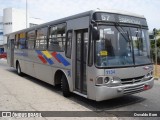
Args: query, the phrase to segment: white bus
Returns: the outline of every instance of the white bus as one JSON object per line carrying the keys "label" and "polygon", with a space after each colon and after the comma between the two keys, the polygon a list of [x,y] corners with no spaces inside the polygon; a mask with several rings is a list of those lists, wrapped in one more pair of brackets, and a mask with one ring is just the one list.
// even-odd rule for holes
{"label": "white bus", "polygon": [[24,73],[39,79],[53,85],[62,85],[62,91],[64,96],[69,97],[71,92],[96,101],[101,101],[144,91],[152,88],[154,83],[154,78],[152,77],[153,71],[153,65],[150,53],[150,47],[147,23],[145,17],[135,14],[117,11],[110,11],[94,10],[90,11],[71,16],[26,29],[15,32],[7,35],[8,37],[8,47],[7,54],[8,64],[12,67],[16,68],[19,75]]}

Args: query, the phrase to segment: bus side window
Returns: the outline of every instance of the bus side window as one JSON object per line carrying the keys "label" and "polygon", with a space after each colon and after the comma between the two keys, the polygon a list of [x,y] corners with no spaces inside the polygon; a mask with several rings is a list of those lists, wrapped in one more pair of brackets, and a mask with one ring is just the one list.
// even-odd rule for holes
{"label": "bus side window", "polygon": [[27,45],[28,43],[27,47],[28,45],[28,49],[34,49],[34,47],[36,36],[35,30],[31,31],[27,33]]}
{"label": "bus side window", "polygon": [[19,48],[21,49],[25,49],[25,48],[26,44],[25,46],[26,40],[26,34],[24,33],[20,33],[19,36]]}
{"label": "bus side window", "polygon": [[16,34],[15,37],[15,41],[14,42],[16,50],[17,49],[19,48],[19,40],[18,42],[19,38],[19,34]]}
{"label": "bus side window", "polygon": [[65,51],[66,57],[71,58],[71,54],[72,44],[72,30],[68,30],[67,32],[66,41],[66,50]]}
{"label": "bus side window", "polygon": [[25,44],[25,48],[28,49],[28,42],[27,37],[27,33],[25,33],[26,39]]}
{"label": "bus side window", "polygon": [[47,31],[48,27],[43,28],[39,29],[37,31],[36,43],[35,48],[41,50],[46,50],[47,48]]}
{"label": "bus side window", "polygon": [[52,26],[50,29],[49,34],[49,38],[48,49],[53,51],[62,52],[64,51],[65,43],[65,34],[66,24],[58,24],[60,25]]}

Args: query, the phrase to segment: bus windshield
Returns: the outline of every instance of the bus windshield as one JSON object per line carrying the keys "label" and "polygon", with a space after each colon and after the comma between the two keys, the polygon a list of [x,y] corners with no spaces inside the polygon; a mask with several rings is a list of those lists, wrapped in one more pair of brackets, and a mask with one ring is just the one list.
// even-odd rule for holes
{"label": "bus windshield", "polygon": [[115,26],[111,26],[100,25],[98,28],[100,35],[99,40],[96,40],[95,44],[95,51],[96,57],[95,62],[97,67],[110,67],[129,66],[138,65],[149,64],[151,63],[150,54],[148,32],[146,29],[142,29],[134,27],[125,27]]}

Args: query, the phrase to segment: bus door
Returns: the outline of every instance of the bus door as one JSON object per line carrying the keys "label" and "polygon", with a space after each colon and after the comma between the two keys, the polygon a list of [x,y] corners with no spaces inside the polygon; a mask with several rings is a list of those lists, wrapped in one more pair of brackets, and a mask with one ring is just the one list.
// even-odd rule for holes
{"label": "bus door", "polygon": [[7,60],[10,67],[14,67],[14,39],[9,39],[8,41],[8,45],[7,56]]}
{"label": "bus door", "polygon": [[87,94],[86,78],[86,66],[87,60],[86,62],[87,56],[87,52],[88,36],[88,29],[83,29],[81,30],[77,30],[75,31],[76,45],[75,58],[76,56],[75,61],[76,59],[75,64],[75,90],[81,93],[86,94]]}

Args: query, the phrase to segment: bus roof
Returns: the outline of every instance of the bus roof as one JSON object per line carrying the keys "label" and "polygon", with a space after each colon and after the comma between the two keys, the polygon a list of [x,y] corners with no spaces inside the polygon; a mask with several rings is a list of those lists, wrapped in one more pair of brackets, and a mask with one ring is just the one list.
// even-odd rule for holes
{"label": "bus roof", "polygon": [[5,35],[7,36],[12,34],[16,34],[21,32],[25,32],[38,29],[39,28],[49,26],[52,24],[56,24],[63,23],[68,20],[75,19],[77,18],[91,15],[96,12],[105,12],[109,13],[118,14],[124,15],[131,16],[139,18],[146,18],[142,15],[139,15],[137,14],[124,11],[115,10],[111,9],[106,10],[102,10],[96,9],[98,10],[92,10],[85,12],[74,15],[72,15],[68,17],[63,18],[55,20],[49,22],[34,26],[34,27],[24,29],[17,31],[7,34]]}
{"label": "bus roof", "polygon": [[121,10],[109,9],[105,10],[91,10],[94,12],[106,12],[111,13],[124,15],[136,17],[141,18],[146,18],[142,15],[136,14],[134,13]]}

